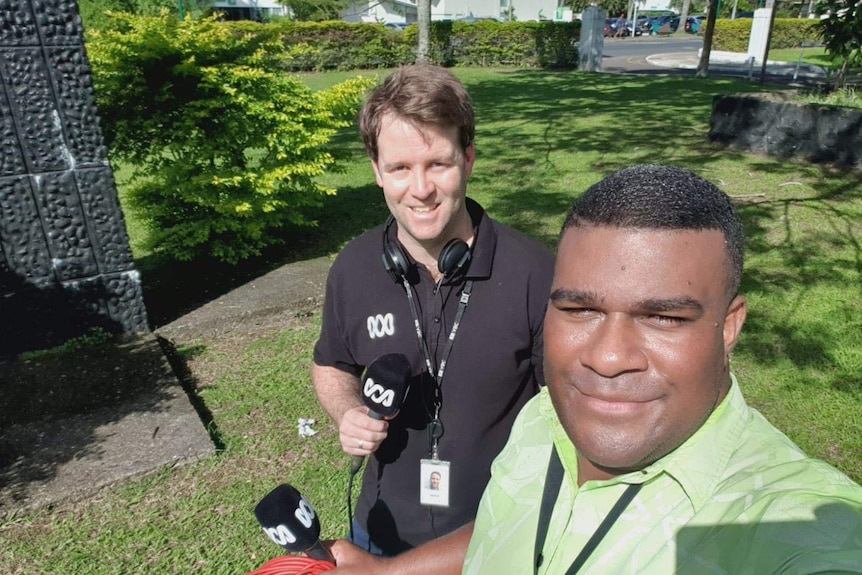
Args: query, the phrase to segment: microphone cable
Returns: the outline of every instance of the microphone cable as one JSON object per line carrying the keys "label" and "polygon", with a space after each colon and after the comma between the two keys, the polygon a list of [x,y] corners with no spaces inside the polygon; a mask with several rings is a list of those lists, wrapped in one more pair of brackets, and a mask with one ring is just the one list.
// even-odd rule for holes
{"label": "microphone cable", "polygon": [[349,539],[352,543],[354,540],[353,515],[352,504],[352,494],[354,479],[361,467],[355,470],[349,469],[349,475],[347,489],[347,511],[348,517]]}
{"label": "microphone cable", "polygon": [[246,575],[316,575],[334,569],[335,565],[328,561],[318,560],[307,557],[289,556],[280,556],[270,560],[257,570],[249,573]]}

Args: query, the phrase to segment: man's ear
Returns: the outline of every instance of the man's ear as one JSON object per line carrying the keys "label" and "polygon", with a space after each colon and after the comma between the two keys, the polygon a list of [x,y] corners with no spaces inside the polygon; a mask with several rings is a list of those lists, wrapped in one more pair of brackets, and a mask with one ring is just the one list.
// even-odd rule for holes
{"label": "man's ear", "polygon": [[475,144],[471,143],[465,151],[465,168],[466,176],[468,177],[472,174],[473,168],[475,161]]}
{"label": "man's ear", "polygon": [[383,188],[382,180],[379,168],[378,161],[374,160],[371,160],[373,170],[375,175],[376,181],[379,187]]}
{"label": "man's ear", "polygon": [[747,300],[742,296],[736,296],[731,302],[729,306],[724,320],[723,333],[725,352],[726,356],[730,354],[737,342],[747,315]]}

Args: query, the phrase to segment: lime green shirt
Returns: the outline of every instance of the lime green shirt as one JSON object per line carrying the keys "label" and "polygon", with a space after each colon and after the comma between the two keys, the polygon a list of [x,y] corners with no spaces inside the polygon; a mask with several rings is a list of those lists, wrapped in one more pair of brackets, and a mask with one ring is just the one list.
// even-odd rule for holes
{"label": "lime green shirt", "polygon": [[862,488],[826,463],[810,458],[755,410],[747,406],[734,377],[730,393],[695,434],[673,452],[643,470],[603,481],[590,481],[577,488],[576,451],[557,418],[546,388],[526,405],[517,418],[507,445],[492,465],[492,478],[482,497],[463,572],[468,575],[533,574],[533,560],[540,503],[553,439],[566,472],[553,512],[543,550],[544,559],[538,574],[563,575],[629,483],[644,483],[643,488],[611,528],[579,572],[583,574],[754,574],[862,573]]}

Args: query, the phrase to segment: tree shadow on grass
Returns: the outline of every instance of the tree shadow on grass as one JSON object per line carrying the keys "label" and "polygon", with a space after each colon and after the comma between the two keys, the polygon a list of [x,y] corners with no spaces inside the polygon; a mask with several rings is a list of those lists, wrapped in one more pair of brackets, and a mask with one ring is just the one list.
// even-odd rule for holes
{"label": "tree shadow on grass", "polygon": [[773,299],[783,299],[781,309],[767,314],[751,308],[744,332],[744,351],[766,365],[788,360],[803,372],[813,369],[826,378],[829,386],[836,390],[858,394],[862,391],[862,354],[847,356],[848,348],[862,345],[862,245],[862,206],[862,173],[845,173],[841,183],[823,178],[815,196],[765,198],[753,199],[739,205],[747,236],[747,253],[766,264],[747,267],[741,289],[743,293],[770,294]]}
{"label": "tree shadow on grass", "polygon": [[[718,94],[771,90],[779,88],[731,79],[701,81],[681,76],[642,77],[525,70],[514,70],[473,77],[465,73],[465,84],[473,99],[477,118],[477,155],[494,161],[481,163],[471,178],[470,188],[483,190],[483,202],[490,215],[554,247],[558,230],[547,222],[561,221],[575,196],[584,191],[554,180],[571,171],[557,163],[568,154],[584,153],[595,159],[585,165],[585,180],[596,181],[604,175],[635,163],[671,162],[692,169],[706,177],[734,159],[745,160],[753,180],[761,174],[791,178],[804,174],[805,184],[815,191],[812,197],[792,198],[792,187],[767,196],[739,200],[752,256],[769,254],[782,259],[781,265],[748,270],[743,289],[775,294],[802,286],[801,300],[811,287],[843,286],[858,297],[859,285],[845,285],[848,277],[859,277],[858,213],[850,202],[858,201],[862,182],[856,174],[795,162],[751,161],[752,154],[710,143],[706,138],[713,98]],[[234,268],[206,262],[173,266],[160,276],[143,265],[146,298],[153,325],[160,325],[275,267],[294,261],[335,253],[350,239],[386,219],[384,198],[371,177],[366,185],[340,188],[313,217],[319,221],[319,228],[285,231],[284,244]],[[819,330],[802,336],[790,306],[786,318],[759,319],[754,309],[745,331],[749,341],[767,362],[778,362],[786,356],[801,365],[813,366],[832,361],[830,335]],[[786,210],[802,206],[817,211],[818,230],[795,230],[796,219],[787,219],[786,237],[777,238],[774,223],[787,217]],[[344,131],[334,143],[351,158],[367,162],[356,132]],[[832,259],[822,248],[835,244],[849,247],[854,256]],[[587,119],[599,115],[615,119],[599,126]],[[836,376],[832,385],[848,386]],[[858,317],[852,309],[846,309],[847,317]],[[851,387],[861,388],[855,375]]]}

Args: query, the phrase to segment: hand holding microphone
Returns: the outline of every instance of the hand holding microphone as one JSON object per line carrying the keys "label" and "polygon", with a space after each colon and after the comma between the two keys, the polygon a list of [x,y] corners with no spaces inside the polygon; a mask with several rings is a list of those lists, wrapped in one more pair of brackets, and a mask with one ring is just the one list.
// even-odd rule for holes
{"label": "hand holding microphone", "polygon": [[[377,420],[394,417],[400,409],[407,394],[410,375],[410,365],[405,355],[397,353],[383,354],[369,364],[362,379],[361,395],[364,404],[368,409],[368,417]],[[360,455],[355,455],[351,463],[351,474],[355,474],[361,467],[364,457]],[[349,440],[345,436],[343,423],[342,428],[342,444]],[[364,449],[363,443],[360,439],[355,448]],[[347,426],[354,423],[348,420]]]}

